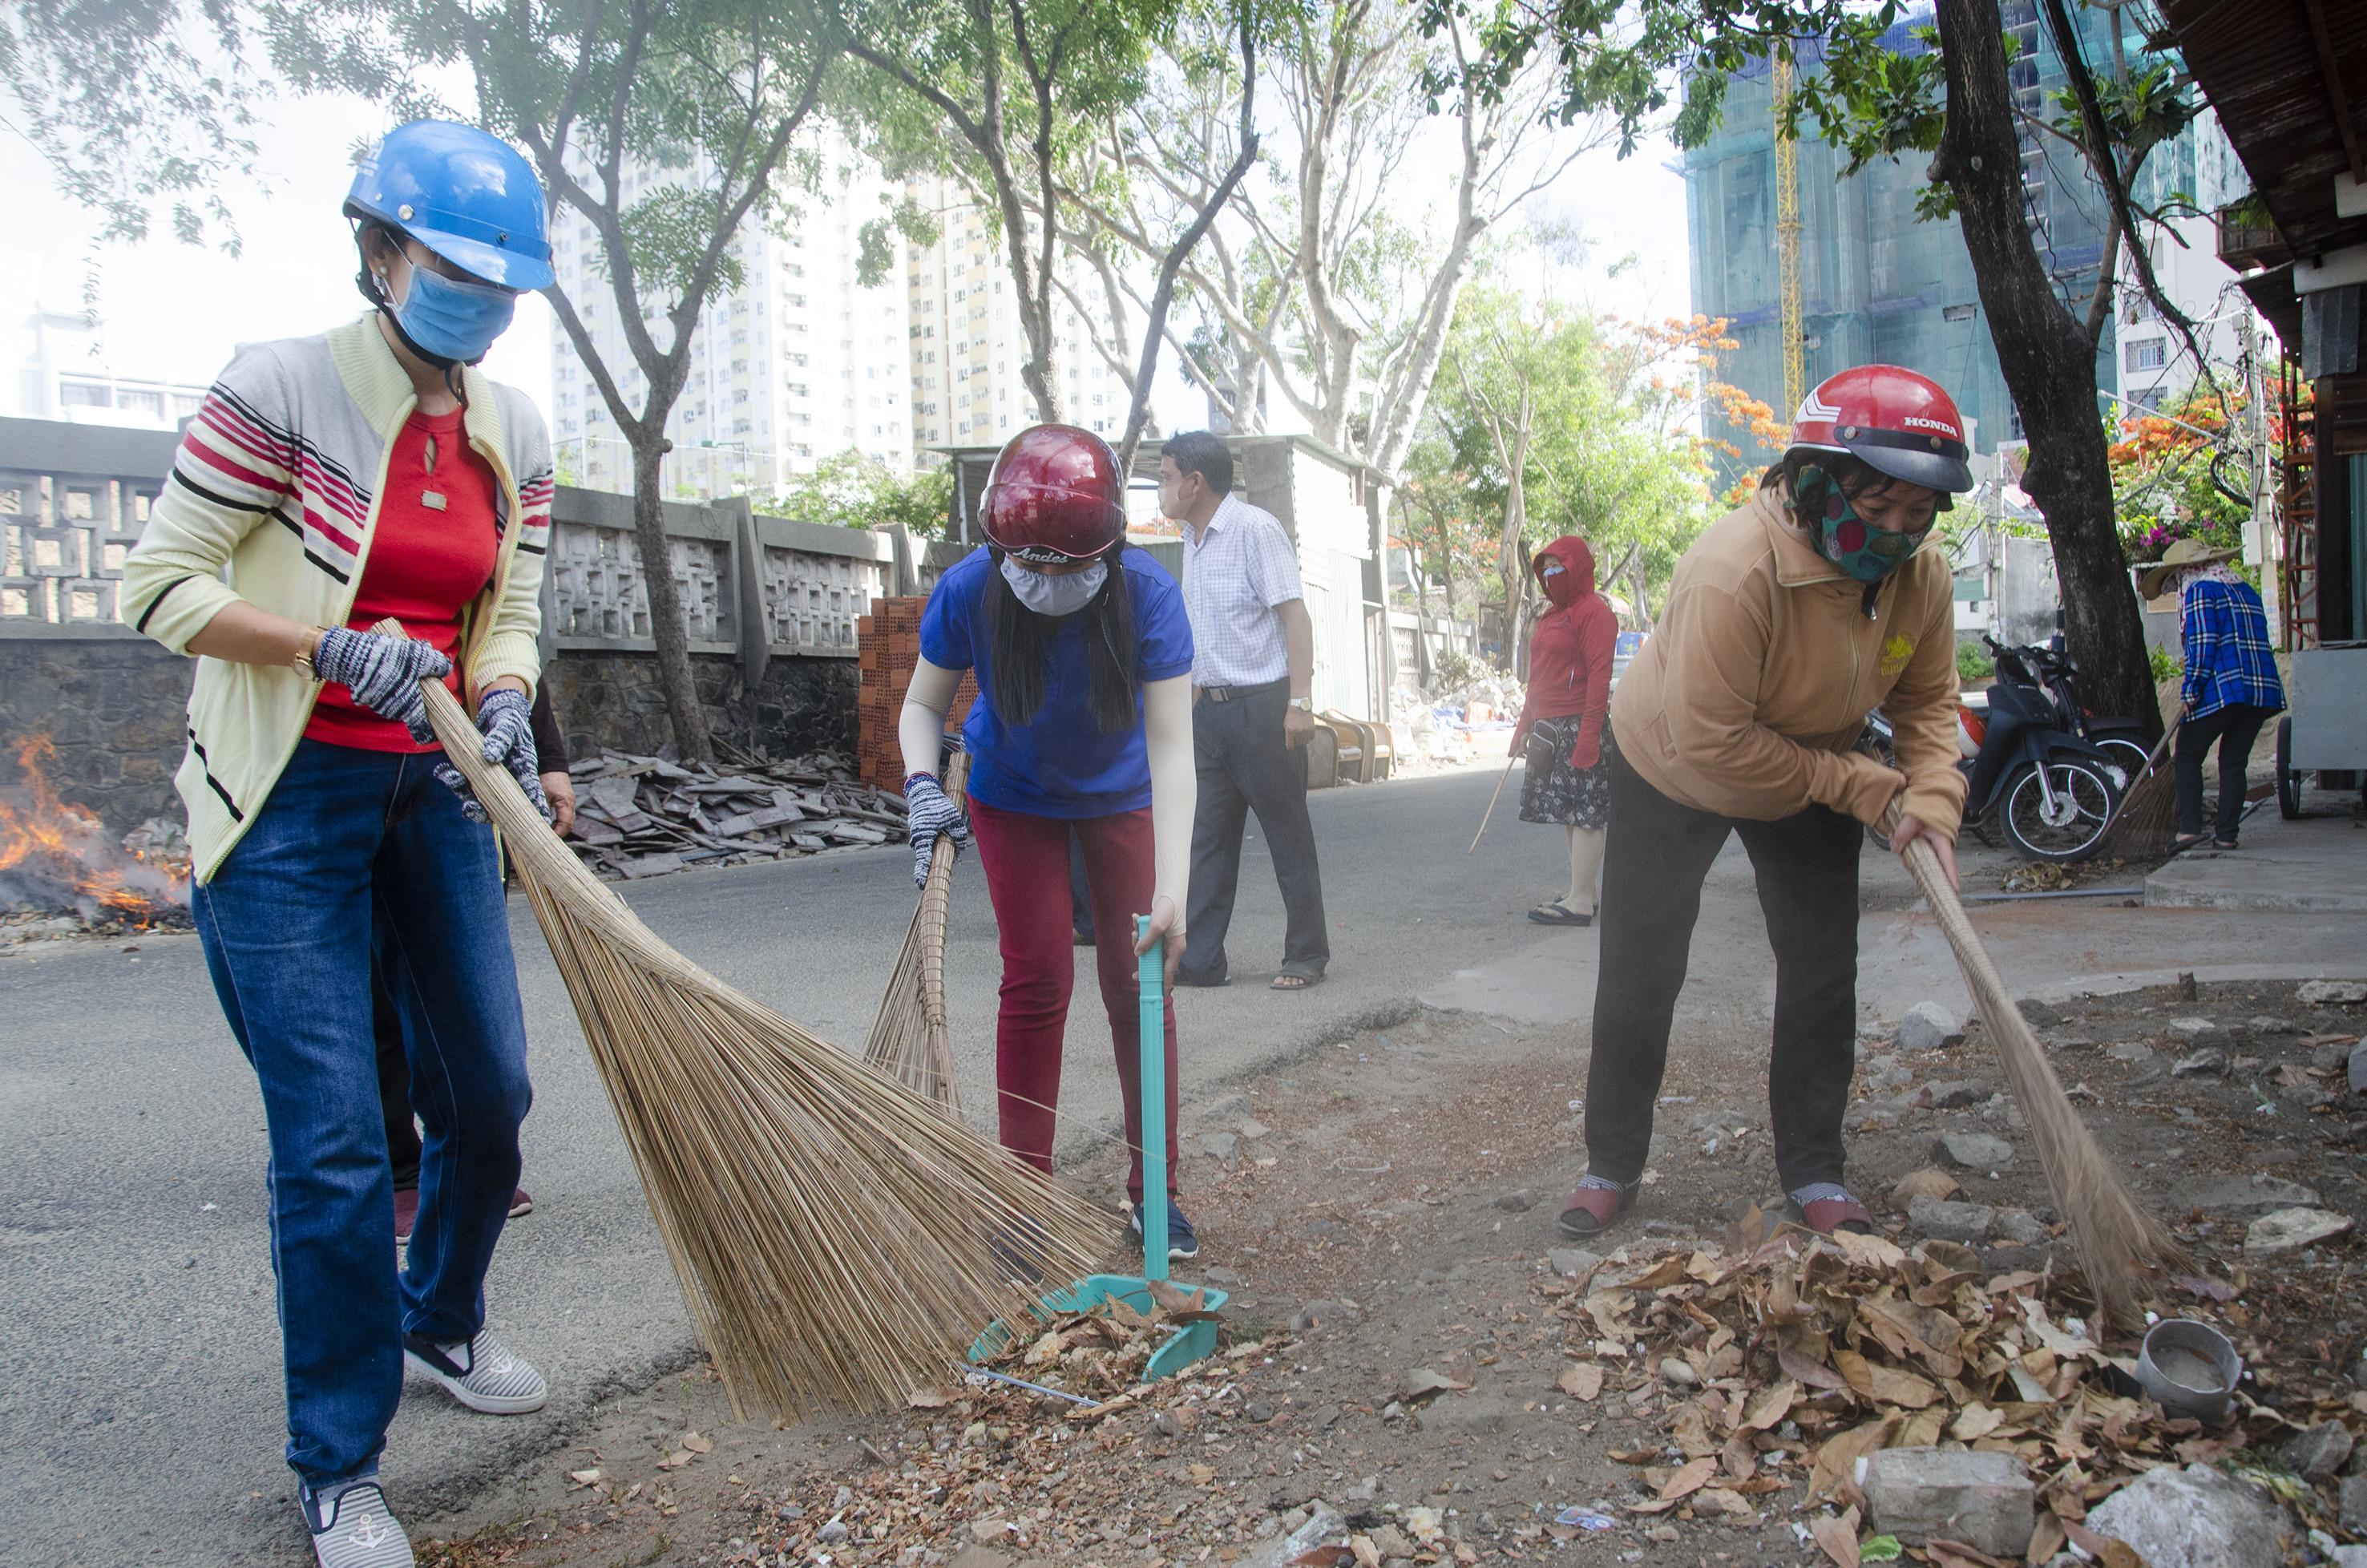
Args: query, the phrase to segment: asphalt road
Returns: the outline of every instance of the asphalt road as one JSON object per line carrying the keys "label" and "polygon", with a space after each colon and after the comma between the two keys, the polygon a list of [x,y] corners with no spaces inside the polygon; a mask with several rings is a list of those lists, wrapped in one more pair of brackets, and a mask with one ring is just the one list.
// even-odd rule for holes
{"label": "asphalt road", "polygon": [[[310,1561],[288,1502],[277,1335],[264,1212],[262,1116],[255,1085],[222,1024],[193,937],[0,957],[0,1355],[13,1372],[0,1388],[0,1564],[298,1564]],[[1262,846],[1251,836],[1226,990],[1184,994],[1181,1037],[1186,1102],[1366,1024],[1390,1021],[1418,1003],[1572,1020],[1575,1046],[1591,994],[1593,934],[1529,926],[1520,912],[1564,885],[1560,834],[1513,821],[1511,794],[1476,855],[1464,850],[1496,778],[1493,767],[1314,796],[1334,956],[1330,981],[1301,995],[1264,988],[1279,955],[1280,909]],[[559,1443],[603,1392],[642,1384],[692,1358],[687,1320],[561,984],[523,901],[511,916],[532,1042],[537,1102],[525,1131],[527,1179],[538,1208],[506,1234],[487,1287],[493,1326],[548,1373],[555,1394],[545,1413],[504,1421],[461,1413],[432,1390],[415,1389],[394,1425],[383,1472],[399,1510],[414,1519],[486,1494],[518,1460]],[[839,1041],[860,1042],[912,904],[908,856],[887,849],[821,860],[674,876],[627,890],[648,924],[711,971]],[[1680,1027],[1680,1048],[1759,1049],[1772,978],[1745,867],[1732,848],[1712,878]],[[2054,914],[1994,915],[2015,983],[2170,963],[2226,917],[2201,911]],[[1963,1002],[1927,917],[1907,914],[1904,878],[1868,857],[1868,1014],[1929,994]],[[949,936],[949,986],[968,1105],[991,1106],[991,1017],[999,966],[983,889],[974,874],[958,878]],[[1114,1124],[1116,1098],[1097,1006],[1071,1010],[1065,1149]],[[2307,971],[2313,952],[2356,960],[2358,926],[2264,915],[2217,956]]]}

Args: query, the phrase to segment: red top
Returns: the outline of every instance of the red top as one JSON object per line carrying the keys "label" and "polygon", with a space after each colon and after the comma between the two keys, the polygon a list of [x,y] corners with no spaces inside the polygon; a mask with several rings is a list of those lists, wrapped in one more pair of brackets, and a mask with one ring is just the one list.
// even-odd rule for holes
{"label": "red top", "polygon": [[1536,719],[1585,716],[1580,750],[1586,750],[1585,739],[1598,738],[1609,701],[1609,687],[1617,632],[1616,618],[1594,588],[1594,562],[1589,545],[1574,536],[1565,536],[1542,548],[1531,564],[1534,571],[1551,559],[1565,568],[1557,575],[1540,576],[1554,609],[1539,619],[1531,640],[1526,700],[1517,727],[1523,734]]}
{"label": "red top", "polygon": [[[462,428],[463,410],[443,415],[413,413],[395,440],[365,565],[346,626],[363,631],[391,615],[412,637],[430,642],[455,663],[447,686],[458,694],[460,611],[482,592],[493,576],[498,553],[496,481],[487,462],[469,447]],[[404,727],[357,705],[344,686],[331,682],[323,687],[305,732],[305,738],[371,751],[418,754],[436,749],[434,743],[414,743]]]}

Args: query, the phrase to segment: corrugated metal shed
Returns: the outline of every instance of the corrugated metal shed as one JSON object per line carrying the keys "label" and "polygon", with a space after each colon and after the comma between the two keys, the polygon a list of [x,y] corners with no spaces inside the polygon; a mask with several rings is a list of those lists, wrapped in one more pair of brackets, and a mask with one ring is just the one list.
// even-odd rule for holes
{"label": "corrugated metal shed", "polygon": [[[2309,258],[2367,241],[2367,217],[2341,218],[2335,209],[2334,176],[2353,172],[2353,157],[2367,140],[2360,117],[2367,108],[2367,5],[2356,0],[2159,0],[2159,6],[2193,75],[2213,105],[2284,241],[2297,257]],[[2339,103],[2350,113],[2349,136],[2337,118]]]}

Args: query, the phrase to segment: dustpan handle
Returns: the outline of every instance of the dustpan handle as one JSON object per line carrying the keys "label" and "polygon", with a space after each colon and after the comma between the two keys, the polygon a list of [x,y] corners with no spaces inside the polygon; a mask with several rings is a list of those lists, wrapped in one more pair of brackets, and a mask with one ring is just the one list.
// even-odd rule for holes
{"label": "dustpan handle", "polygon": [[[1153,942],[1138,958],[1139,993],[1139,1100],[1144,1181],[1142,1217],[1145,1279],[1162,1280],[1168,1278],[1168,1171],[1165,1092],[1166,1075],[1164,1036],[1164,944]],[[1138,942],[1149,938],[1150,917],[1138,915],[1134,926]]]}

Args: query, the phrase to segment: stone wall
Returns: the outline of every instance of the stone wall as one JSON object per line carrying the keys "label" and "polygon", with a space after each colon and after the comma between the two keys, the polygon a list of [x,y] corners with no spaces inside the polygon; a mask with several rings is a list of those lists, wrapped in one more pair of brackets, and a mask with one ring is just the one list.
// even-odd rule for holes
{"label": "stone wall", "polygon": [[[855,750],[857,671],[853,659],[776,658],[769,661],[753,700],[740,690],[740,662],[732,655],[694,654],[693,670],[713,734],[736,745],[759,747],[776,757],[821,749]],[[589,756],[602,744],[628,752],[651,753],[672,737],[652,654],[596,652],[563,651],[545,674],[546,686],[572,756]]]}
{"label": "stone wall", "polygon": [[194,664],[146,639],[127,637],[0,637],[0,789],[23,783],[17,757],[30,740],[47,735],[56,749],[45,770],[62,800],[94,811],[119,833],[152,816],[180,817],[180,806],[171,782],[186,747],[186,706]]}

